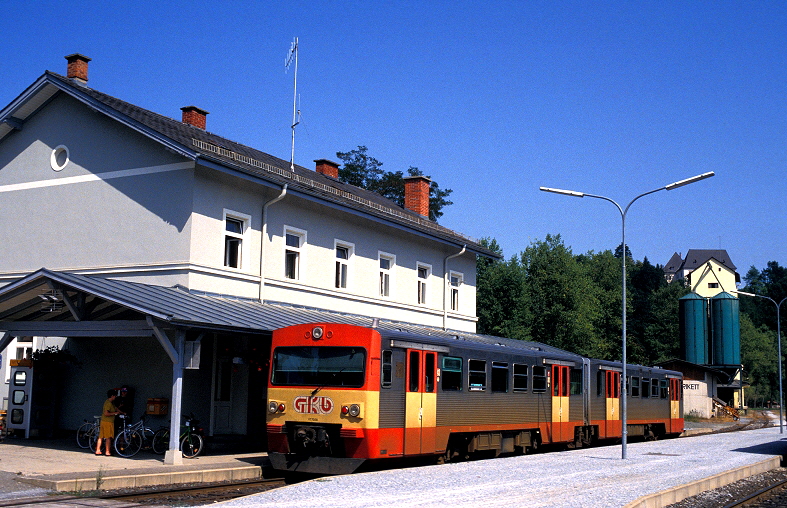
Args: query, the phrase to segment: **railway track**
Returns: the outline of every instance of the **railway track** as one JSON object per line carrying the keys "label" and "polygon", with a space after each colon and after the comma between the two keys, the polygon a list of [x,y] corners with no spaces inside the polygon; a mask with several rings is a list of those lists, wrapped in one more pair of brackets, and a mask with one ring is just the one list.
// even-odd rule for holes
{"label": "railway track", "polygon": [[728,504],[723,508],[754,507],[764,507],[775,506],[783,507],[787,502],[787,493],[785,489],[787,485],[787,477],[740,499],[734,502]]}
{"label": "railway track", "polygon": [[109,493],[99,496],[100,499],[119,501],[147,506],[186,506],[208,504],[227,500],[270,490],[284,486],[284,479],[276,479],[264,479],[207,485],[174,487],[162,489]]}
{"label": "railway track", "polygon": [[667,508],[717,508],[721,507],[728,508],[738,507],[761,508],[782,507],[787,506],[787,468],[782,467],[746,478],[716,489],[706,491],[673,504]]}
{"label": "railway track", "polygon": [[57,507],[61,508],[69,506],[84,507],[86,500],[91,500],[90,506],[106,506],[112,508],[118,508],[140,506],[187,506],[211,504],[282,487],[286,484],[283,479],[262,479],[248,481],[202,485],[194,485],[118,491],[104,493],[98,496],[50,495],[33,498],[12,499],[0,501],[0,508],[23,506],[33,506],[37,508]]}

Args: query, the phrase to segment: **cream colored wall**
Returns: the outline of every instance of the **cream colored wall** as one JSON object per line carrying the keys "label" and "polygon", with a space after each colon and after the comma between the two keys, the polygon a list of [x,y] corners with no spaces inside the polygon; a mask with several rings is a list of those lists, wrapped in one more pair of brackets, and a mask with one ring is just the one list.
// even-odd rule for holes
{"label": "cream colored wall", "polygon": [[[690,277],[692,290],[701,296],[708,298],[712,297],[722,292],[730,292],[737,289],[735,282],[735,273],[723,265],[712,259],[699,268],[690,273]],[[709,287],[709,284],[719,284],[718,288]]]}
{"label": "cream colored wall", "polygon": [[707,373],[704,380],[697,380],[683,379],[683,405],[684,415],[692,414],[700,418],[711,418],[713,415],[713,408],[712,397],[715,392],[713,382]]}

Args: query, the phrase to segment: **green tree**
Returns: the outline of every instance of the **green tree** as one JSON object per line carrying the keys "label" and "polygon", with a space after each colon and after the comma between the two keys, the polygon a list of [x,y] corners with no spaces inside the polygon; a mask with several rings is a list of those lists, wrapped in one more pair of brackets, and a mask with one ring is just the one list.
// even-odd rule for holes
{"label": "green tree", "polygon": [[[526,320],[520,315],[521,311],[526,308],[524,286],[524,270],[515,255],[508,261],[485,258],[479,258],[477,265],[477,295],[478,333],[487,334],[517,339],[527,339],[527,330],[524,324]],[[503,254],[502,250],[494,239],[484,238],[480,240],[481,245],[501,255]]]}
{"label": "green tree", "polygon": [[599,307],[593,325],[597,339],[593,357],[608,359],[622,359],[622,317],[621,300],[622,296],[621,263],[609,249],[600,253],[590,252],[584,255],[577,256],[578,262],[584,266],[585,273],[593,283],[593,292]]}
{"label": "green tree", "polygon": [[640,340],[644,354],[641,359],[642,364],[651,365],[668,360],[681,357],[679,319],[679,299],[689,293],[689,289],[681,281],[677,280],[671,283],[661,285],[649,295],[649,314],[644,326]]}
{"label": "green tree", "polygon": [[[393,172],[385,171],[381,168],[383,163],[367,154],[367,146],[358,146],[358,148],[347,152],[337,152],[337,157],[343,161],[343,165],[339,169],[339,180],[343,182],[375,192],[393,201],[399,206],[404,207],[404,173],[400,171]],[[434,222],[443,215],[442,209],[453,204],[448,198],[453,191],[449,189],[441,189],[435,180],[430,182],[429,217]],[[407,171],[407,176],[427,176],[416,167],[410,166]]]}
{"label": "green tree", "polygon": [[754,398],[777,399],[778,393],[778,372],[776,338],[775,331],[771,330],[765,326],[756,326],[747,314],[743,313],[740,316],[741,348],[741,360],[748,374],[748,378],[751,386],[748,390],[747,397]]}
{"label": "green tree", "polygon": [[526,274],[525,287],[527,311],[520,314],[529,318],[529,334],[531,339],[581,354],[589,354],[599,347],[598,337],[593,327],[599,308],[592,282],[569,248],[564,245],[559,235],[547,235],[544,241],[535,241],[521,254],[520,258]]}

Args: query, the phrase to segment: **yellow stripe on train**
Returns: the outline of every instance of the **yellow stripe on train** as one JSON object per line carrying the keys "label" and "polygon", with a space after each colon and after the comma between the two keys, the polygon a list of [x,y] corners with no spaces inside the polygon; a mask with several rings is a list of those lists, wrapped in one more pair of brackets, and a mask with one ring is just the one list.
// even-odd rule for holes
{"label": "yellow stripe on train", "polygon": [[[297,421],[327,423],[340,423],[343,427],[375,429],[379,427],[379,391],[341,390],[321,389],[315,392],[311,389],[299,387],[293,388],[277,388],[270,388],[268,392],[269,411],[267,417],[267,424],[282,425],[288,421]],[[349,407],[357,404],[361,409],[357,417],[349,414],[342,414],[342,407]],[[284,411],[271,412],[272,407],[280,407],[284,404]]]}

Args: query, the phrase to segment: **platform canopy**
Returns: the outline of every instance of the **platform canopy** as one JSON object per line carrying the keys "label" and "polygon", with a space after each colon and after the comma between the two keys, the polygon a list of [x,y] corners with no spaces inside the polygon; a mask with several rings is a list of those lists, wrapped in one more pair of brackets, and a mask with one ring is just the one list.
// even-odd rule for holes
{"label": "platform canopy", "polygon": [[[83,275],[42,268],[0,289],[0,353],[14,337],[26,336],[97,337],[151,337],[161,331],[192,331],[251,334],[268,334],[281,327],[307,323],[328,322],[372,327],[395,332],[437,336],[495,344],[506,344],[510,339],[441,329],[434,327],[325,310],[277,303],[262,303],[257,300],[195,291],[178,285],[169,287],[112,279],[105,276]],[[562,353],[566,352],[544,344],[531,342],[532,347]],[[521,347],[522,341],[513,341]]]}

